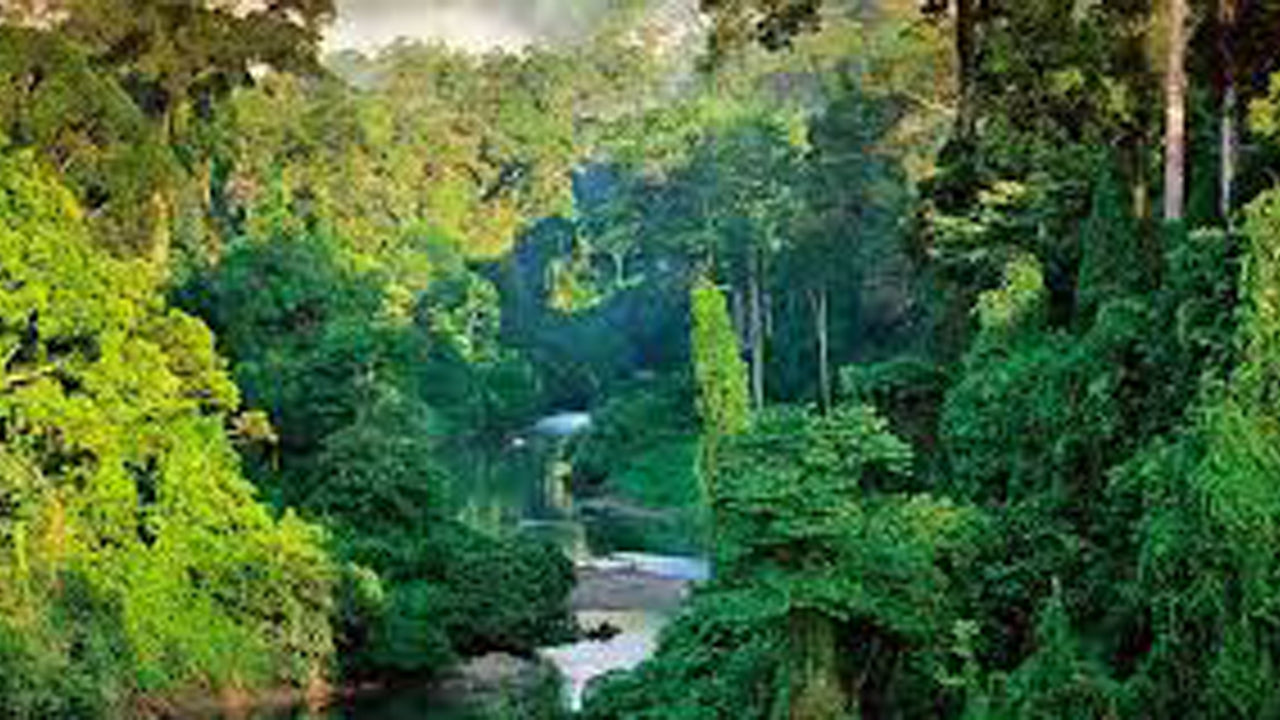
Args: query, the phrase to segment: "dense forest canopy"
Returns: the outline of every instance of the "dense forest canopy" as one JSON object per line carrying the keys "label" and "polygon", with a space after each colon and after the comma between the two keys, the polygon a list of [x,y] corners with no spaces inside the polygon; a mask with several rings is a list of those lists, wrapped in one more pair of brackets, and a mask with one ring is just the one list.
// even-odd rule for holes
{"label": "dense forest canopy", "polygon": [[[1264,718],[1280,714],[1280,309],[1280,5],[1260,0],[1086,2],[1063,0],[691,0],[494,4],[531,44],[472,52],[435,41],[356,42],[396,11],[327,0],[10,0],[0,10],[0,712],[14,718],[189,717],[194,697],[230,704],[283,689],[322,704],[347,688],[436,681],[490,652],[526,656],[584,634],[569,606],[576,568],[565,550],[476,498],[498,467],[514,466],[562,506],[622,512],[653,525],[617,542],[703,553],[712,565],[643,664],[592,681],[576,714],[586,718]],[[521,456],[540,417],[581,412],[587,431]],[[568,715],[556,701],[505,709],[521,718]]]}

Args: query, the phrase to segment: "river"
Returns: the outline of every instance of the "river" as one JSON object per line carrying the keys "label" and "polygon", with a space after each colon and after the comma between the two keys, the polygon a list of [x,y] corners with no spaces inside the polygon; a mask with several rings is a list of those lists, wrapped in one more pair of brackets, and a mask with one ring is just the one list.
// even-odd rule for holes
{"label": "river", "polygon": [[472,461],[471,486],[460,490],[460,514],[474,524],[494,533],[514,526],[518,532],[550,539],[563,549],[577,567],[578,583],[569,603],[583,628],[607,627],[617,633],[605,640],[584,640],[567,645],[543,649],[542,655],[554,664],[564,678],[566,704],[577,710],[587,682],[609,671],[634,667],[655,650],[658,633],[679,607],[692,583],[707,579],[707,562],[687,552],[697,541],[668,532],[644,532],[646,526],[664,522],[657,513],[583,512],[608,503],[579,504],[568,484],[569,467],[560,460],[563,437],[589,428],[589,416],[564,412],[538,421],[533,435],[508,444],[499,454],[486,453]]}
{"label": "river", "polygon": [[[669,540],[671,533],[645,533],[637,525],[661,522],[657,515],[582,512],[567,483],[569,468],[560,460],[563,439],[534,433],[505,443],[501,448],[468,449],[453,456],[459,459],[455,474],[461,479],[454,491],[457,513],[465,522],[490,533],[517,533],[551,540],[565,551],[577,568],[578,584],[569,602],[583,628],[609,628],[609,637],[541,649],[540,654],[556,668],[563,680],[563,704],[577,710],[588,682],[609,671],[634,667],[653,652],[660,631],[676,611],[693,583],[707,578],[708,564],[687,552],[692,545],[686,537]],[[476,714],[457,690],[417,686],[358,693],[316,713],[297,706],[255,710],[239,717],[255,720],[309,719],[314,720],[475,720]],[[575,432],[585,427],[579,418],[570,423]],[[479,662],[494,664],[492,657]]]}

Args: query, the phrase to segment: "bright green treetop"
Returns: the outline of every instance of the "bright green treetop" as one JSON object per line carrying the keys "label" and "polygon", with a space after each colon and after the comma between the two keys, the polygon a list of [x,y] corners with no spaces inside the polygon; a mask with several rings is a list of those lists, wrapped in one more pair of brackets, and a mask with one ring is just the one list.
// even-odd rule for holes
{"label": "bright green treetop", "polygon": [[[0,476],[0,614],[28,636],[33,649],[42,642],[42,606],[86,601],[69,595],[68,577],[80,578],[91,597],[101,597],[114,621],[89,620],[86,627],[50,625],[57,632],[104,632],[117,627],[122,648],[111,660],[111,677],[97,677],[88,684],[107,694],[112,687],[158,690],[196,683],[255,683],[278,677],[304,681],[321,673],[332,649],[328,622],[331,570],[316,529],[289,515],[277,522],[256,500],[223,429],[227,412],[238,405],[238,394],[214,351],[212,335],[199,321],[164,306],[150,265],[114,259],[93,246],[72,196],[47,177],[29,154],[0,155],[0,257],[5,291],[0,296],[0,349],[5,361],[0,391],[1,457],[12,470]],[[55,638],[44,652],[66,652]],[[105,672],[78,665],[77,672]]]}
{"label": "bright green treetop", "polygon": [[694,365],[698,388],[698,406],[706,431],[717,436],[731,435],[746,429],[750,419],[745,364],[740,356],[738,340],[731,323],[723,294],[707,277],[701,277],[691,289],[691,301]]}

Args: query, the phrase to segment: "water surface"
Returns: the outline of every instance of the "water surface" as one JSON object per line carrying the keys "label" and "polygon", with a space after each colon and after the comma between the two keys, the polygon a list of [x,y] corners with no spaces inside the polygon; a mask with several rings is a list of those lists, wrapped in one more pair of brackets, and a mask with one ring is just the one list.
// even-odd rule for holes
{"label": "water surface", "polygon": [[[660,631],[676,611],[686,584],[707,579],[709,570],[704,559],[684,555],[640,552],[655,547],[651,539],[663,533],[644,533],[644,518],[620,519],[579,513],[569,482],[570,468],[561,460],[567,439],[542,432],[545,427],[574,425],[575,432],[589,425],[589,416],[559,414],[534,423],[531,431],[490,447],[459,447],[449,452],[457,481],[452,493],[457,517],[479,530],[495,534],[517,534],[549,540],[562,549],[578,569],[580,582],[570,602],[582,628],[608,626],[616,632],[606,640],[584,640],[541,650],[541,654],[557,668],[564,679],[563,697],[566,705],[576,710],[590,681],[608,672],[633,668],[654,652]],[[436,688],[420,686],[376,691],[350,698],[318,712],[299,707],[256,710],[240,717],[249,720],[477,720],[475,709],[444,700]],[[688,540],[679,538],[670,548],[677,551],[689,548]]]}

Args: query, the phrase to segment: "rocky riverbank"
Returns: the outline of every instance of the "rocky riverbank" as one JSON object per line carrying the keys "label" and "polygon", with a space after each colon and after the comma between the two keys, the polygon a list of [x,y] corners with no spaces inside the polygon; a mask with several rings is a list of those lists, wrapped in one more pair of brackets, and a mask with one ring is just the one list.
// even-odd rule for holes
{"label": "rocky riverbank", "polygon": [[660,576],[635,568],[609,568],[581,567],[578,571],[578,584],[570,597],[570,607],[574,612],[591,611],[623,611],[640,609],[657,612],[674,612],[687,597],[690,589],[690,580]]}

